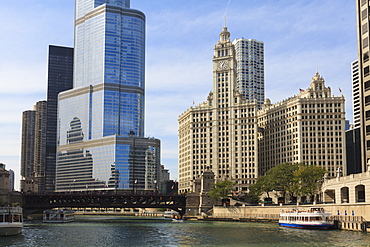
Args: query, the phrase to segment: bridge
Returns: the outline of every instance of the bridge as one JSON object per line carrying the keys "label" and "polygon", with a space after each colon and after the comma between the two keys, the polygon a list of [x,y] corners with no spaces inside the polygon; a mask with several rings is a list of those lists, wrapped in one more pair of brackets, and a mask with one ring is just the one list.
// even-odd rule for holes
{"label": "bridge", "polygon": [[132,195],[110,194],[112,195],[104,194],[24,194],[22,197],[22,206],[25,211],[38,211],[47,209],[58,208],[133,208],[165,208],[177,211],[181,217],[185,214],[186,204],[186,197],[182,195]]}

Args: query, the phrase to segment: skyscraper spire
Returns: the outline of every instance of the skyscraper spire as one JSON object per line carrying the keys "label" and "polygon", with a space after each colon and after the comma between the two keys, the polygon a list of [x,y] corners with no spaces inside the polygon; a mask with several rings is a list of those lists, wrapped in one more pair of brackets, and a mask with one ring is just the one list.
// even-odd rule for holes
{"label": "skyscraper spire", "polygon": [[226,42],[230,41],[230,32],[228,32],[226,25],[226,17],[225,15],[224,27],[222,28],[222,32],[220,34],[220,38],[219,42]]}

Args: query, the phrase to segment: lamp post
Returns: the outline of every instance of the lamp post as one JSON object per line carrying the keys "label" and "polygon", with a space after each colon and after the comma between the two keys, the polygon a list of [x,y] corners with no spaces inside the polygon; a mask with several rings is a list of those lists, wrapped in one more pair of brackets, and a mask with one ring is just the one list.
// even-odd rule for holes
{"label": "lamp post", "polygon": [[133,191],[135,195],[136,193],[136,185],[138,181],[136,178],[134,181]]}
{"label": "lamp post", "polygon": [[155,193],[156,195],[157,193],[157,180],[155,179],[154,181]]}
{"label": "lamp post", "polygon": [[73,191],[74,189],[74,183],[76,180],[75,179],[70,182],[70,187],[69,185],[70,189],[69,193],[71,194],[72,192],[72,184],[73,186]]}
{"label": "lamp post", "polygon": [[94,181],[93,186],[94,184],[94,193],[96,193],[96,186],[99,179],[100,178],[96,178]]}
{"label": "lamp post", "polygon": [[[113,162],[113,164],[111,166],[111,174],[113,178],[114,182],[113,184],[114,188],[114,193],[117,194],[118,182],[118,173],[117,168],[115,162]],[[108,185],[109,187],[109,184]]]}
{"label": "lamp post", "polygon": [[135,140],[135,132],[131,130],[129,133],[129,137],[133,138],[133,139],[132,151],[130,150],[132,153],[132,168],[133,178],[132,176],[133,182],[133,194],[136,194],[136,183],[139,181],[137,181],[135,172],[136,160]]}

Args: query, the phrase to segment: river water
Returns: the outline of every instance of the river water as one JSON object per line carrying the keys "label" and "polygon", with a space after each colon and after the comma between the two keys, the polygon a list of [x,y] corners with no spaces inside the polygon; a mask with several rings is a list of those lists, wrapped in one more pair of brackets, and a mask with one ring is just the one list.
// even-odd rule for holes
{"label": "river water", "polygon": [[46,224],[39,221],[26,222],[22,234],[16,236],[0,237],[0,246],[57,246],[70,247],[99,246],[103,247],[118,246],[239,246],[329,246],[351,246],[355,247],[364,246],[370,246],[370,233],[366,233],[335,230],[323,231],[282,228],[276,224],[268,223],[222,222],[185,221],[181,223],[158,218],[147,218],[112,216],[77,216],[74,222],[59,224]]}

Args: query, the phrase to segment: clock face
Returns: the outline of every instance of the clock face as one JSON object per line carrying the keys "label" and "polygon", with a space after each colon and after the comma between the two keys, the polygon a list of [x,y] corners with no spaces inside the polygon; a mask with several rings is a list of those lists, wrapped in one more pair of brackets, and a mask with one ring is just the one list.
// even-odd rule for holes
{"label": "clock face", "polygon": [[218,65],[219,68],[222,69],[226,69],[228,65],[228,62],[226,61],[220,61]]}

